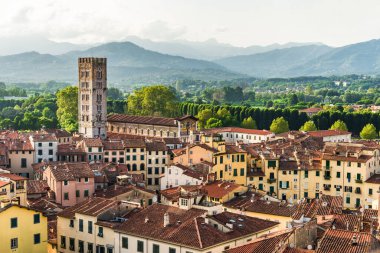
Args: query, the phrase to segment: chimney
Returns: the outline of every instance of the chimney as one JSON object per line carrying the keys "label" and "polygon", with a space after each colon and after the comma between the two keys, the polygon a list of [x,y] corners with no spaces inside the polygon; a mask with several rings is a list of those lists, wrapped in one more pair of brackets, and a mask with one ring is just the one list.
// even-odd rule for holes
{"label": "chimney", "polygon": [[164,215],[164,227],[167,227],[169,224],[170,223],[169,218],[169,214],[166,212]]}
{"label": "chimney", "polygon": [[354,235],[351,240],[351,245],[355,246],[356,245],[358,244],[357,237]]}
{"label": "chimney", "polygon": [[145,221],[143,222],[148,223],[149,222],[149,218],[147,217],[145,217]]}

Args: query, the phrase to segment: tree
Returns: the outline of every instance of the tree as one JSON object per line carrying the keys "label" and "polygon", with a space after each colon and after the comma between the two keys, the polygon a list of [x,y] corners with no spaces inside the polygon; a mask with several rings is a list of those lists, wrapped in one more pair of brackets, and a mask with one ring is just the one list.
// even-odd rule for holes
{"label": "tree", "polygon": [[77,130],[78,126],[78,88],[73,86],[68,86],[63,89],[59,90],[56,95],[57,97],[57,102],[56,102],[58,107],[57,112],[57,116],[59,124],[66,130],[70,132]]}
{"label": "tree", "polygon": [[250,116],[250,117],[244,119],[241,125],[241,127],[249,129],[257,129],[257,125],[255,120]]}
{"label": "tree", "polygon": [[223,124],[221,120],[216,118],[211,118],[207,120],[205,128],[208,129],[212,128],[221,127],[223,126]]}
{"label": "tree", "polygon": [[363,139],[374,139],[378,137],[377,132],[375,126],[372,124],[369,124],[365,125],[360,133],[360,137]]}
{"label": "tree", "polygon": [[124,98],[123,93],[118,89],[114,87],[112,87],[107,90],[107,97],[114,100],[123,100]]}
{"label": "tree", "polygon": [[298,97],[297,95],[293,93],[290,97],[289,100],[289,105],[295,105],[297,104],[299,100],[298,101]]}
{"label": "tree", "polygon": [[198,121],[198,125],[200,129],[202,129],[206,127],[206,124],[209,119],[212,118],[213,115],[211,109],[205,109],[201,111],[197,114]]}
{"label": "tree", "polygon": [[127,106],[128,110],[128,113],[138,115],[157,116],[172,117],[177,115],[178,98],[177,97],[174,89],[163,85],[157,85],[153,86],[148,86],[137,90],[132,94],[128,98]]}
{"label": "tree", "polygon": [[270,131],[277,134],[289,131],[289,125],[287,121],[286,121],[284,117],[279,117],[275,119],[274,119],[271,124],[270,127]]}
{"label": "tree", "polygon": [[316,125],[315,124],[312,120],[305,122],[305,124],[299,129],[302,131],[307,131],[305,132],[312,131],[316,131],[317,129]]}
{"label": "tree", "polygon": [[342,120],[338,120],[336,121],[335,121],[333,125],[330,128],[330,130],[335,130],[348,131],[347,126]]}

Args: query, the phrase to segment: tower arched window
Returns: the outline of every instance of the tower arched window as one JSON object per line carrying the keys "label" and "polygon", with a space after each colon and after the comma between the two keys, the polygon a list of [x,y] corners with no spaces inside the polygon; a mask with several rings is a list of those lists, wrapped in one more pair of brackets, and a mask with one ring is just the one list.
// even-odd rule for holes
{"label": "tower arched window", "polygon": [[137,166],[138,165],[134,164],[132,166],[132,171],[137,171]]}

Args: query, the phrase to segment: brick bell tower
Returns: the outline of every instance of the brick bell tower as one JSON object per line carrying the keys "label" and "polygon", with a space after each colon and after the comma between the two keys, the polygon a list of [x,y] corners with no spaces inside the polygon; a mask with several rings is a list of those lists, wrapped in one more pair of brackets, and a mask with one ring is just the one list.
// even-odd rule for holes
{"label": "brick bell tower", "polygon": [[87,57],[87,58],[78,58],[78,72],[79,76],[78,91],[78,111],[79,133],[88,138],[94,138],[99,137],[105,140],[106,136],[107,103],[107,58],[99,58]]}

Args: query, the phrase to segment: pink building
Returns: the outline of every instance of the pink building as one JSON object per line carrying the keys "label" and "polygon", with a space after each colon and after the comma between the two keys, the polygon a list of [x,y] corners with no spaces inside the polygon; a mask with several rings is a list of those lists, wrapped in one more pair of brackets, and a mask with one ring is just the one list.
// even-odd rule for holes
{"label": "pink building", "polygon": [[43,179],[46,180],[51,190],[54,194],[55,202],[64,206],[72,206],[85,200],[92,196],[95,190],[94,174],[90,167],[88,163],[63,163],[61,164],[55,164],[49,165],[43,173]]}

